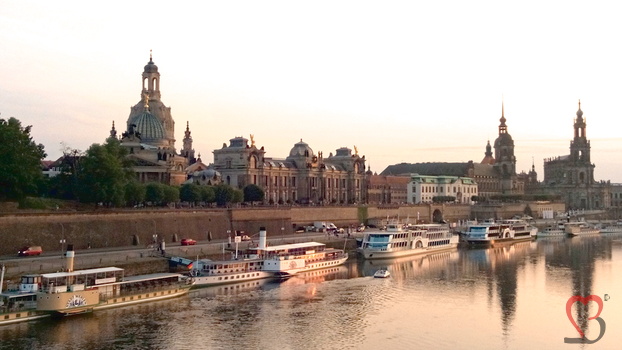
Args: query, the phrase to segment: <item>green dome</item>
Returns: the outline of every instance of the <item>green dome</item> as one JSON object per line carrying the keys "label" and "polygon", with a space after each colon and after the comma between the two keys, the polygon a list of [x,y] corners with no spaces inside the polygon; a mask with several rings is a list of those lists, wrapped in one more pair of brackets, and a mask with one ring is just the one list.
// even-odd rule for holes
{"label": "green dome", "polygon": [[141,140],[147,143],[160,141],[164,140],[166,135],[164,127],[162,123],[152,114],[146,110],[144,112],[138,115],[131,120],[128,124],[128,130],[130,129],[129,126],[132,124],[136,125],[134,130],[140,133]]}

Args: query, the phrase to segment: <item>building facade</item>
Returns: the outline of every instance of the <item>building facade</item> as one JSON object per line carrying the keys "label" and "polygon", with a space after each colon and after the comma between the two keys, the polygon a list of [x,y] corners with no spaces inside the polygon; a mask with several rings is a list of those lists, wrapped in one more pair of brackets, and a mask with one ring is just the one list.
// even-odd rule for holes
{"label": "building facade", "polygon": [[129,157],[134,163],[133,169],[136,174],[137,180],[141,182],[159,182],[171,185],[181,185],[187,178],[187,167],[196,162],[192,145],[192,138],[188,123],[186,128],[182,151],[178,153],[175,147],[175,123],[172,117],[171,108],[166,106],[161,100],[160,83],[160,74],[150,55],[150,60],[144,68],[142,76],[141,101],[132,107],[126,123],[126,130],[119,138],[113,120],[110,137],[120,139],[121,145],[128,150]]}
{"label": "building facade", "polygon": [[410,182],[410,177],[406,176],[392,176],[374,175],[368,170],[367,190],[368,204],[374,204],[378,205],[389,204],[401,204],[408,203],[408,186]]}
{"label": "building facade", "polygon": [[548,158],[544,160],[544,178],[542,184],[542,189],[549,193],[560,195],[565,202],[568,209],[602,209],[611,207],[611,183],[602,181],[598,182],[594,178],[594,170],[595,166],[591,161],[591,146],[586,134],[587,126],[579,100],[579,105],[573,125],[574,136],[570,143],[570,154],[562,156]]}
{"label": "building facade", "polygon": [[322,152],[315,154],[308,144],[302,141],[295,144],[286,158],[276,158],[266,157],[265,147],[257,148],[251,134],[250,145],[248,139],[241,137],[231,138],[229,145],[224,143],[222,148],[213,151],[214,157],[213,168],[220,173],[223,182],[237,188],[241,189],[250,184],[257,185],[265,191],[265,201],[272,203],[331,204],[342,203],[367,203],[367,187],[365,173],[365,156],[360,157],[356,148],[353,154],[351,149],[344,147],[337,149],[335,155],[331,154],[325,158]]}
{"label": "building facade", "polygon": [[478,196],[478,186],[473,178],[452,176],[430,176],[415,174],[411,174],[407,190],[408,204],[433,203],[435,197],[454,197],[456,203],[467,204],[471,204],[473,196]]}

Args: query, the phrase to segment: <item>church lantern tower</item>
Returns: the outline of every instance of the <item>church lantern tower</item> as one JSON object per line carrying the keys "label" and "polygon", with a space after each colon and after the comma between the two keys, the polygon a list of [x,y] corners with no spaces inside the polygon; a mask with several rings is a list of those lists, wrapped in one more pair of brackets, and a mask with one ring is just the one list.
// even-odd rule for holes
{"label": "church lantern tower", "polygon": [[571,182],[580,185],[590,185],[594,183],[593,171],[595,166],[591,162],[590,153],[591,147],[586,135],[586,122],[583,117],[583,113],[581,109],[581,104],[579,100],[579,105],[574,122],[574,137],[570,144],[571,176]]}

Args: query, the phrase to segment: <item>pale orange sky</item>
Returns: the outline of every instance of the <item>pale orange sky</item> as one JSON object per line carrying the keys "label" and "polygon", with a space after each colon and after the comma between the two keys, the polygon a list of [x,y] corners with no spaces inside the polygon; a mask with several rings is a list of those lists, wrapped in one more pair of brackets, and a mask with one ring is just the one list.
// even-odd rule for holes
{"label": "pale orange sky", "polygon": [[542,159],[568,154],[577,102],[581,98],[597,179],[622,183],[620,96],[622,92],[622,52],[616,45],[622,24],[617,17],[622,6],[615,2],[527,1],[512,4],[496,1],[457,1],[435,2],[413,1],[323,1],[305,2],[275,1],[197,2],[178,4],[157,1],[109,2],[100,6],[78,1],[49,2],[0,0],[0,118],[16,117],[32,128],[33,140],[44,144],[50,160],[60,156],[61,143],[83,150],[106,139],[113,119],[120,130],[125,125],[130,107],[140,101],[141,75],[152,48],[154,61],[160,70],[162,101],[171,108],[176,124],[177,149],[181,148],[186,121],[190,123],[195,149],[206,163],[213,161],[212,152],[233,137],[254,135],[257,145],[264,146],[269,157],[284,157],[301,138],[317,152],[332,153],[339,147],[357,148],[374,171],[381,172],[388,165],[401,162],[482,161],[487,141],[497,137],[503,95],[508,129],[514,140],[518,171],[530,169],[533,158],[542,181]]}

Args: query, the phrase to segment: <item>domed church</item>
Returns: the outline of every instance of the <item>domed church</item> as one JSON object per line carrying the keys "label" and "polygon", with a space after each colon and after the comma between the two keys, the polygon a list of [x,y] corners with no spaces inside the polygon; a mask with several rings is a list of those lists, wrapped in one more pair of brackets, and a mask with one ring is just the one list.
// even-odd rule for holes
{"label": "domed church", "polygon": [[[171,108],[166,106],[161,100],[160,85],[160,74],[150,55],[150,60],[144,68],[142,75],[141,101],[132,107],[126,125],[126,130],[120,137],[121,145],[128,149],[129,156],[134,162],[134,168],[138,182],[158,182],[173,185],[181,185],[187,178],[187,169],[189,165],[196,163],[189,124],[187,123],[182,151],[178,154],[175,147],[174,127],[175,123],[171,114]],[[113,121],[110,137],[117,138],[117,132]],[[191,171],[202,170],[195,165]]]}

